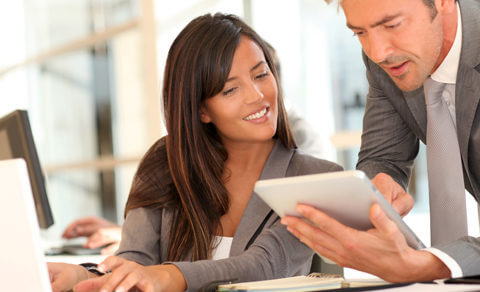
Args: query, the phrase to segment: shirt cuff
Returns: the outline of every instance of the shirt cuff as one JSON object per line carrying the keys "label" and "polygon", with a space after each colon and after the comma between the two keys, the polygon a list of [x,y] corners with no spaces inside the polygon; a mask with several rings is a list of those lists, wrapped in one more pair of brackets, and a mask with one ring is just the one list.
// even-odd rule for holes
{"label": "shirt cuff", "polygon": [[454,259],[447,254],[440,250],[432,247],[424,249],[424,250],[431,253],[441,260],[449,269],[451,273],[451,278],[456,278],[463,277],[463,273],[460,266],[459,265]]}

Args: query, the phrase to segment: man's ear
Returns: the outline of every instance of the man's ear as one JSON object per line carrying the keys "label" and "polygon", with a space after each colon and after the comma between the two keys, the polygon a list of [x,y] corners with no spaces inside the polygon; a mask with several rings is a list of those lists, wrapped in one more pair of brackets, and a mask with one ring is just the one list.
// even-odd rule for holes
{"label": "man's ear", "polygon": [[199,112],[200,114],[200,118],[203,123],[210,123],[211,121],[211,119],[206,110],[204,106],[202,105],[200,108]]}
{"label": "man's ear", "polygon": [[437,4],[437,9],[441,10],[439,12],[444,14],[449,13],[455,13],[455,16],[457,12],[456,7],[456,0],[439,0]]}

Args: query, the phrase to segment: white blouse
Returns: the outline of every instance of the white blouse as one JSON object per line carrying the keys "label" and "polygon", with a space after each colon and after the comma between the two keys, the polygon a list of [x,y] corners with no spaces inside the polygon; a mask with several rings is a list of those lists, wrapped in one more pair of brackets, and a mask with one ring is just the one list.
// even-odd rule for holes
{"label": "white blouse", "polygon": [[216,244],[216,246],[212,251],[212,258],[213,260],[217,260],[227,258],[229,257],[229,255],[233,239],[233,237],[226,237],[216,236],[215,238],[215,242],[214,247]]}

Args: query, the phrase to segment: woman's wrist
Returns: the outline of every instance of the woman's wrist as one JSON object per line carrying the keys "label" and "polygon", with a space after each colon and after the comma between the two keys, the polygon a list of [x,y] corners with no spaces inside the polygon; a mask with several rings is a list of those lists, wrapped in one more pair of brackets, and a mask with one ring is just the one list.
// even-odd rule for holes
{"label": "woman's wrist", "polygon": [[78,265],[77,266],[77,283],[82,281],[90,279],[90,274],[86,268],[82,266]]}
{"label": "woman's wrist", "polygon": [[86,272],[82,273],[85,275],[86,273],[86,278],[82,280],[86,280],[91,278],[91,273],[93,277],[94,276],[103,276],[105,273],[102,272],[97,269],[97,264],[91,263],[83,263],[78,265]]}
{"label": "woman's wrist", "polygon": [[175,265],[173,264],[166,264],[168,265],[165,265],[169,267],[169,271],[172,277],[176,287],[174,287],[179,289],[179,291],[185,291],[187,288],[187,284],[184,276],[180,269]]}
{"label": "woman's wrist", "polygon": [[168,264],[164,264],[146,267],[148,269],[154,271],[156,275],[156,279],[162,281],[163,283],[161,286],[169,291],[185,291],[187,288],[187,284],[183,274],[179,268],[175,265],[170,263],[166,263]]}

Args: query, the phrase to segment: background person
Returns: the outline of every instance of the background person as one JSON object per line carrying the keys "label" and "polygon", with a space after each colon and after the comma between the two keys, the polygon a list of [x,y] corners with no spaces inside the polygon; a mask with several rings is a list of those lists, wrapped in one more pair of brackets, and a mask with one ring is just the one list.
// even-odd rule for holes
{"label": "background person", "polygon": [[105,247],[101,249],[101,254],[106,255],[111,255],[118,249],[121,238],[121,227],[113,222],[94,216],[89,216],[87,217],[79,218],[70,223],[65,229],[62,235],[63,238],[69,239],[81,237],[87,237],[87,241],[83,245],[84,247],[93,249],[105,246]]}

